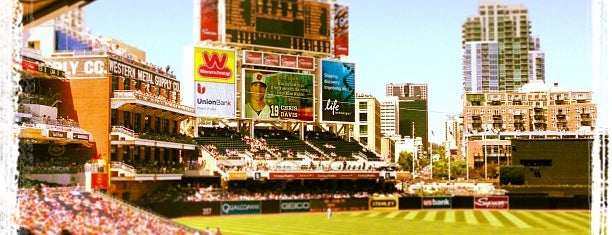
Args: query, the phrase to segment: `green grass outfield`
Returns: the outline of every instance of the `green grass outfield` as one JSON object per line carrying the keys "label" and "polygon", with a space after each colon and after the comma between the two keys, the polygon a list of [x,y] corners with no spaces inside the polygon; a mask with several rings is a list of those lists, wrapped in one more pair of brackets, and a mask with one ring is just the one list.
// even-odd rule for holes
{"label": "green grass outfield", "polygon": [[428,235],[441,234],[462,235],[491,234],[542,235],[550,234],[561,235],[569,235],[590,234],[590,211],[586,210],[404,210],[392,212],[376,212],[366,211],[344,212],[335,212],[331,220],[327,220],[326,213],[301,213],[258,215],[242,215],[202,217],[184,217],[173,220],[198,229],[204,230],[207,226],[214,230],[220,226],[223,235],[273,235],[306,234],[342,235],[355,234],[383,234],[387,235],[400,234],[424,234]]}

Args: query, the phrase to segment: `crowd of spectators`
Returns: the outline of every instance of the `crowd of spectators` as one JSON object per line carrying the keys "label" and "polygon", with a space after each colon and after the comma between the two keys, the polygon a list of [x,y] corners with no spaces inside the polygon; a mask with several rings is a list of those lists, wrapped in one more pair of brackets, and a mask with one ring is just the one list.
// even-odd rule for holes
{"label": "crowd of spectators", "polygon": [[374,180],[346,181],[338,181],[333,185],[326,185],[331,182],[321,182],[317,180],[311,181],[297,182],[280,182],[270,181],[266,182],[254,181],[230,181],[230,185],[225,191],[212,185],[205,187],[194,186],[182,187],[178,185],[169,185],[160,190],[144,195],[138,203],[143,205],[163,202],[198,201],[248,200],[279,200],[302,199],[352,198],[367,198],[371,196],[388,195],[400,196],[405,194],[398,190],[390,183]]}
{"label": "crowd of spectators", "polygon": [[20,227],[20,234],[172,234],[177,235],[200,234],[200,231],[182,225],[167,219],[95,192],[85,192],[73,187],[50,188],[44,185],[39,185],[34,189],[19,189],[18,198],[20,212],[17,221]]}

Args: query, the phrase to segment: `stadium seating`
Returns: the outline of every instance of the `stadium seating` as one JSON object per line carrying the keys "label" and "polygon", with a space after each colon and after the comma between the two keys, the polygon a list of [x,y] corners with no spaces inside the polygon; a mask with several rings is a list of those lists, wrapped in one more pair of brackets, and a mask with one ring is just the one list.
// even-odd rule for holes
{"label": "stadium seating", "polygon": [[175,235],[202,234],[201,231],[182,225],[165,218],[130,205],[101,193],[82,191],[74,187],[65,187],[53,188],[42,185],[35,189],[20,189],[18,193],[20,212],[18,222],[20,232],[34,234],[171,234]]}

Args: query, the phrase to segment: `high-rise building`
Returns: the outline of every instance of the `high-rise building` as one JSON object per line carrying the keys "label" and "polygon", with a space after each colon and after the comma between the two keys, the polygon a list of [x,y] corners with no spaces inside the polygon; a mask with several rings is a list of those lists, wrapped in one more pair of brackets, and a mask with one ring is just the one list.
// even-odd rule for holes
{"label": "high-rise building", "polygon": [[378,100],[373,95],[358,94],[356,97],[356,102],[358,106],[356,114],[356,122],[354,134],[354,138],[364,145],[368,146],[369,149],[377,153],[381,153],[381,139],[382,135],[381,130],[381,106]]}
{"label": "high-rise building", "polygon": [[584,129],[591,130],[595,128],[596,104],[592,102],[592,91],[570,91],[561,89],[556,82],[551,89],[540,81],[534,81],[525,85],[519,91],[502,93],[497,92],[489,93],[474,93],[466,94],[463,101],[464,124],[468,132],[499,131],[573,131]]}
{"label": "high-rise building", "polygon": [[446,156],[456,157],[458,154],[458,147],[460,142],[458,142],[461,132],[461,122],[460,118],[450,115],[445,122],[445,129],[443,138],[444,140],[443,144],[444,144],[446,152]]}
{"label": "high-rise building", "polygon": [[400,84],[395,84],[391,83],[386,85],[386,96],[397,96],[401,100],[427,100],[428,93],[427,90],[427,84],[404,83]]}
{"label": "high-rise building", "polygon": [[388,136],[399,134],[399,100],[397,96],[386,96],[381,99],[381,131],[383,135]]}
{"label": "high-rise building", "polygon": [[540,51],[539,39],[531,35],[531,24],[526,7],[520,4],[505,4],[495,0],[481,0],[478,15],[468,17],[463,26],[463,51],[464,91],[468,93],[477,92],[515,91],[530,80],[545,80],[544,73],[544,52]]}
{"label": "high-rise building", "polygon": [[398,103],[399,105],[397,133],[404,137],[409,136],[412,138],[421,137],[425,145],[428,146],[428,135],[429,131],[428,122],[428,104],[427,100],[428,94],[428,88],[427,84],[405,83],[400,84],[386,84],[386,96],[394,96],[398,97]]}
{"label": "high-rise building", "polygon": [[414,139],[421,136],[422,141],[425,146],[428,146],[429,141],[428,137],[429,133],[428,122],[428,107],[427,100],[399,100],[399,134],[403,137],[409,136]]}

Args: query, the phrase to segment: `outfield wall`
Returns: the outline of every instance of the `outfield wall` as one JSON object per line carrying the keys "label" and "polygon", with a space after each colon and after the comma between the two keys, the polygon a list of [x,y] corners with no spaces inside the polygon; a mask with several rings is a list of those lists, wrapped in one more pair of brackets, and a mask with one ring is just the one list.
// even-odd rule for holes
{"label": "outfield wall", "polygon": [[551,197],[544,195],[514,195],[512,196],[447,196],[425,197],[386,197],[352,198],[308,199],[274,200],[223,201],[207,202],[169,202],[145,205],[144,207],[169,218],[173,218],[189,216],[224,216],[254,214],[299,213],[310,212],[325,212],[329,207],[334,211],[392,211],[412,209],[432,210],[441,209],[505,210],[512,209],[540,209],[544,210],[565,209],[581,209],[586,210],[590,209],[589,197],[585,196],[563,197]]}

